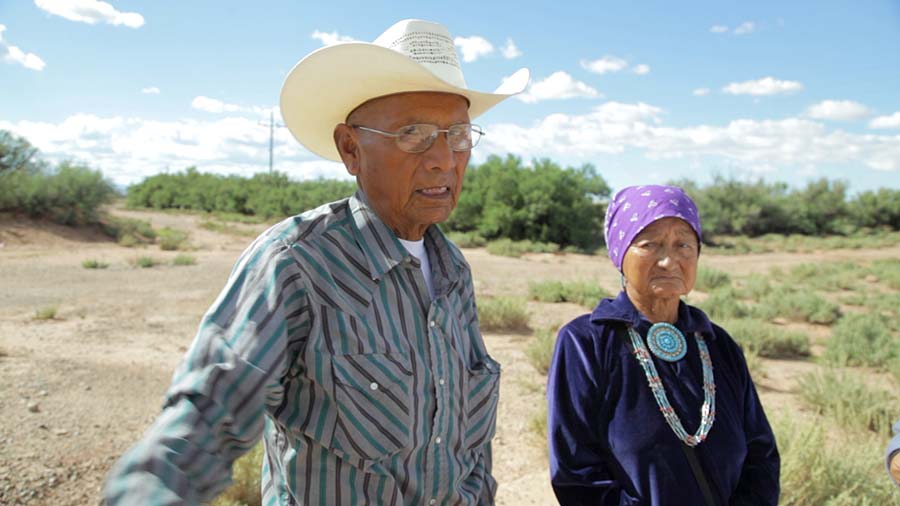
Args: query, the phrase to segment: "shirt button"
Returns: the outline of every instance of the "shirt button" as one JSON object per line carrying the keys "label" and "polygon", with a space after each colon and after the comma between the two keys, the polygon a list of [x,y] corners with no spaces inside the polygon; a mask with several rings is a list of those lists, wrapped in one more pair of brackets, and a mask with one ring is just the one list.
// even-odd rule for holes
{"label": "shirt button", "polygon": [[435,442],[436,444],[440,444],[442,441],[441,436],[440,438],[439,436],[435,438]]}
{"label": "shirt button", "polygon": [[436,504],[436,499],[433,498],[429,500],[429,504],[432,505]]}
{"label": "shirt button", "polygon": [[376,382],[372,382],[370,385],[370,389],[373,390],[378,390],[379,386]]}
{"label": "shirt button", "polygon": [[443,385],[442,386],[445,384],[445,380],[442,378],[441,377],[438,381],[439,385]]}
{"label": "shirt button", "polygon": [[429,324],[430,327],[434,328],[436,325],[435,321],[433,320],[431,320]]}

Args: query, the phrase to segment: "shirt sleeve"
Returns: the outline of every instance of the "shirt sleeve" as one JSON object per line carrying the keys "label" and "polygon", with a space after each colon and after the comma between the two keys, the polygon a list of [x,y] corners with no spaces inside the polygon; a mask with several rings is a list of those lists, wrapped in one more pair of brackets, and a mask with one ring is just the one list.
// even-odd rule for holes
{"label": "shirt sleeve", "polygon": [[266,406],[278,406],[283,396],[281,381],[288,363],[288,340],[297,341],[308,328],[301,320],[309,313],[304,310],[306,296],[299,282],[294,262],[284,251],[288,246],[252,247],[239,260],[225,288],[204,317],[191,347],[179,367],[165,396],[163,411],[137,444],[124,454],[111,470],[103,492],[109,505],[159,505],[198,504],[211,500],[231,483],[231,464],[241,455],[251,449],[261,436]]}
{"label": "shirt sleeve", "polygon": [[610,471],[607,463],[612,457],[605,443],[600,436],[603,432],[598,399],[602,398],[602,382],[597,380],[604,374],[597,360],[592,340],[584,337],[574,322],[560,330],[548,374],[548,430],[551,483],[560,506],[632,504],[630,498]]}
{"label": "shirt sleeve", "polygon": [[[900,452],[900,420],[894,424],[893,429],[894,437],[889,443],[887,447],[886,456],[886,467],[890,477],[890,463],[892,458],[896,453]],[[900,485],[900,483],[894,482]]]}
{"label": "shirt sleeve", "polygon": [[730,504],[734,506],[752,505],[757,506],[777,506],[780,493],[780,457],[777,447],[775,437],[763,409],[744,357],[740,350],[736,349],[745,386],[744,395],[744,428],[747,452],[737,486],[731,498]]}

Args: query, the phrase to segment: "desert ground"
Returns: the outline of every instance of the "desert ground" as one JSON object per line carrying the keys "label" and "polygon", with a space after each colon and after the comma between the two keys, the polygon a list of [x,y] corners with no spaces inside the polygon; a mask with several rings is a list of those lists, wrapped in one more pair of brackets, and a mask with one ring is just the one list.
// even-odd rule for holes
{"label": "desert ground", "polygon": [[[117,457],[137,439],[159,411],[161,399],[175,367],[192,340],[200,318],[223,285],[236,257],[265,225],[233,225],[247,234],[213,232],[200,226],[203,216],[126,210],[116,208],[114,214],[150,221],[155,228],[167,226],[188,232],[195,265],[175,266],[170,262],[179,252],[162,251],[155,245],[127,249],[99,234],[8,216],[0,216],[0,504],[67,505],[96,505],[104,474]],[[499,505],[554,505],[543,440],[529,425],[543,402],[545,380],[528,361],[525,350],[531,334],[484,334],[489,351],[503,366],[498,428],[494,444],[494,473],[500,484]],[[619,276],[604,256],[531,254],[519,259],[489,255],[484,249],[466,249],[465,253],[473,268],[478,297],[505,295],[527,296],[529,280],[593,280],[612,292],[618,290]],[[701,264],[720,269],[734,276],[805,263],[838,260],[864,261],[900,257],[900,246],[867,250],[837,250],[804,254],[775,253],[737,256],[701,255]],[[795,410],[794,382],[799,375],[817,366],[811,361],[765,360],[768,375],[757,383],[767,410]],[[528,302],[532,329],[557,325],[589,310],[577,305]],[[828,335],[827,328],[809,324],[790,324],[800,326],[813,337],[814,351]],[[162,263],[152,268],[137,268],[133,262],[140,256],[151,256]],[[85,269],[81,262],[93,259],[110,264],[106,269]],[[39,319],[35,314],[45,308],[56,308],[53,318]]]}

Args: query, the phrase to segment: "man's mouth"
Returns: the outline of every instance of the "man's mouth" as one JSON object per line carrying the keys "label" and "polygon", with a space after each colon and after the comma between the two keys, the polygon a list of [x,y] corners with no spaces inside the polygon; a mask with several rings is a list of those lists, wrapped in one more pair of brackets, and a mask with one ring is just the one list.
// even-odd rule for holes
{"label": "man's mouth", "polygon": [[424,196],[433,197],[440,197],[449,196],[450,192],[450,188],[447,186],[436,186],[432,187],[423,188],[416,191]]}

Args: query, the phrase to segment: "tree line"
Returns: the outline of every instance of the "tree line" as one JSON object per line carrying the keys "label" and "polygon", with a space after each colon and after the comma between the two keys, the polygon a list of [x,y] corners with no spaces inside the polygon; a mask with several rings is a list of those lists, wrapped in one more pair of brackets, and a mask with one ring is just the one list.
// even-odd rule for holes
{"label": "tree line", "polygon": [[[524,240],[590,250],[602,245],[603,216],[613,191],[595,166],[564,167],[546,158],[526,164],[520,157],[489,156],[485,162],[468,167],[459,203],[443,229],[491,240],[499,239]],[[784,184],[716,177],[704,186],[688,180],[674,181],[694,198],[702,215],[705,239],[713,242],[718,235],[758,236],[763,234],[850,235],[877,229],[900,230],[900,189],[881,188],[849,196],[846,181],[818,179],[796,189]],[[150,176],[126,189],[127,206],[161,209],[184,209],[252,215],[268,219],[292,215],[350,195],[356,189],[355,182],[327,179],[293,182],[285,173],[257,174],[249,177],[203,173],[192,166],[180,172]],[[102,206],[116,196],[112,186],[96,169],[67,161],[53,166],[41,160],[38,152],[24,139],[0,130],[0,212],[17,212],[46,217],[65,224],[94,223]]]}

